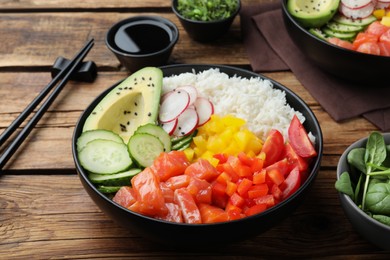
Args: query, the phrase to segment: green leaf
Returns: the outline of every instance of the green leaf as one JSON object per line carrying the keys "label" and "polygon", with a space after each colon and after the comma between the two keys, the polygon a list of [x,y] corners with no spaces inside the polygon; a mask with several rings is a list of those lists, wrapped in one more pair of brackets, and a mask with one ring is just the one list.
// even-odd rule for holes
{"label": "green leaf", "polygon": [[369,184],[367,192],[365,203],[366,209],[370,211],[374,214],[390,215],[390,184],[381,182],[378,180],[374,180]]}
{"label": "green leaf", "polygon": [[366,167],[364,159],[366,149],[362,147],[358,148],[355,148],[350,151],[347,156],[347,160],[349,164],[357,169],[361,172],[366,173]]}
{"label": "green leaf", "polygon": [[372,217],[378,221],[386,225],[390,226],[390,217],[385,215],[373,215]]}
{"label": "green leaf", "polygon": [[336,190],[349,196],[353,199],[354,199],[354,192],[352,186],[352,185],[349,174],[348,172],[343,172],[340,176],[338,180],[335,182],[335,186]]}

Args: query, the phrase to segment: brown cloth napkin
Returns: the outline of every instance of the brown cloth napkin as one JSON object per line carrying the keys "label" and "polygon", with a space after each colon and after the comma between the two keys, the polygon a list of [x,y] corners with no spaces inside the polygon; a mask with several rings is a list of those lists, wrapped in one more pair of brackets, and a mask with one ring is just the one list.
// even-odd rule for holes
{"label": "brown cloth napkin", "polygon": [[301,83],[331,116],[335,120],[339,122],[359,116],[363,116],[383,131],[390,131],[390,81],[384,80],[383,84],[388,86],[383,86],[379,88],[372,88],[375,86],[359,86],[335,77],[321,70],[308,60],[292,41],[287,32],[283,20],[281,6],[281,2],[277,2],[247,6],[243,6],[240,13],[243,41],[253,70],[257,72],[265,72],[291,70]]}

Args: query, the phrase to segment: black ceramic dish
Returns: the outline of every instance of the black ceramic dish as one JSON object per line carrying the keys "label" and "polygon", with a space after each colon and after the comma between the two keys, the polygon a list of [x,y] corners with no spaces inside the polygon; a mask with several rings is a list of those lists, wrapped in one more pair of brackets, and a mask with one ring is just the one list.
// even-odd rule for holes
{"label": "black ceramic dish", "polygon": [[383,78],[389,73],[390,63],[390,57],[379,56],[361,53],[338,47],[316,37],[310,33],[297,22],[288,12],[286,6],[287,0],[282,0],[282,7],[283,17],[288,33],[297,46],[308,59],[323,70],[340,78],[353,82],[361,83],[365,84],[370,83],[369,87],[380,86],[384,83]]}
{"label": "black ceramic dish", "polygon": [[[390,227],[376,220],[369,216],[358,207],[349,196],[339,192],[340,203],[346,215],[354,228],[361,236],[365,238],[373,244],[385,250],[390,250],[390,243],[389,239],[390,235]],[[337,180],[344,171],[350,171],[347,161],[347,156],[350,151],[354,148],[365,147],[368,139],[368,136],[355,142],[345,150],[339,160],[337,170]],[[390,144],[390,133],[385,133],[383,134],[386,144]]]}
{"label": "black ceramic dish", "polygon": [[241,1],[238,1],[238,6],[236,11],[228,18],[222,20],[212,21],[197,21],[185,18],[180,13],[177,9],[178,0],[172,0],[172,9],[178,18],[185,30],[191,38],[199,42],[210,42],[215,40],[227,33],[232,23],[239,12],[241,7]]}
{"label": "black ceramic dish", "polygon": [[106,34],[106,45],[115,55],[123,66],[131,72],[147,66],[161,66],[167,63],[174,47],[178,40],[179,36],[179,32],[175,24],[169,20],[159,16],[136,16],[121,21],[112,26]]}
{"label": "black ceramic dish", "polygon": [[[76,140],[80,136],[85,120],[95,106],[114,86],[108,89],[94,100],[90,106],[84,111],[75,128],[72,143],[73,156],[80,179],[84,187],[92,199],[104,213],[124,227],[130,229],[144,237],[162,244],[168,244],[174,246],[184,246],[188,245],[193,246],[203,246],[219,244],[243,240],[259,234],[273,227],[291,214],[293,210],[303,203],[304,197],[313,183],[318,173],[322,157],[323,145],[323,139],[320,126],[315,116],[305,102],[290,90],[278,83],[271,80],[276,89],[285,90],[288,103],[294,108],[302,113],[306,118],[304,125],[306,129],[312,133],[316,138],[316,143],[315,148],[319,156],[314,160],[310,166],[311,171],[308,178],[297,191],[291,197],[268,210],[262,213],[236,221],[214,224],[203,224],[199,225],[189,224],[177,224],[154,219],[133,212],[118,205],[97,190],[94,186],[88,179],[86,171],[82,168],[78,160],[76,152]],[[204,65],[174,65],[170,66],[162,67],[164,76],[176,75],[181,73],[194,71],[198,72],[213,68],[219,68],[221,72],[225,72],[230,76],[237,75],[245,78],[258,77],[266,78],[265,77],[252,72],[236,68],[224,66]]]}

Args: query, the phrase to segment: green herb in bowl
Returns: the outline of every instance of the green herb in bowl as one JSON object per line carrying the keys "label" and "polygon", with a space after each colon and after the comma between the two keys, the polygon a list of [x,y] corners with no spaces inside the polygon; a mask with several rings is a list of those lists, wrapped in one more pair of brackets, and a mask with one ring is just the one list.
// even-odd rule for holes
{"label": "green herb in bowl", "polygon": [[199,21],[211,21],[222,20],[228,18],[235,13],[239,5],[238,0],[182,0],[178,0],[178,7],[177,5],[178,10],[182,16],[188,19]]}
{"label": "green herb in bowl", "polygon": [[378,132],[372,132],[368,138],[365,147],[356,147],[350,150],[347,155],[347,161],[350,171],[343,171],[335,184],[335,188],[340,192],[349,196],[358,207],[368,215],[380,222],[386,225],[390,226],[390,145],[385,143],[384,137]]}

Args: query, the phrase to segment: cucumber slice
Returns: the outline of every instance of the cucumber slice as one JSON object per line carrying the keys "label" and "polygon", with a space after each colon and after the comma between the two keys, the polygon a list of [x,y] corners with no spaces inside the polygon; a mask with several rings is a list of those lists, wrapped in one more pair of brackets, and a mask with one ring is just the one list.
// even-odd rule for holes
{"label": "cucumber slice", "polygon": [[377,20],[377,19],[375,16],[371,15],[365,18],[359,19],[353,19],[343,16],[339,14],[337,14],[331,19],[334,21],[341,24],[357,26],[366,26]]}
{"label": "cucumber slice", "polygon": [[325,33],[318,28],[310,28],[309,31],[310,33],[319,38],[326,41],[328,37]]}
{"label": "cucumber slice", "polygon": [[123,143],[123,139],[117,134],[113,132],[106,130],[99,129],[97,130],[90,130],[82,133],[78,139],[77,140],[77,150],[78,152],[82,150],[86,145],[90,141],[98,139],[111,140],[119,143]]}
{"label": "cucumber slice", "polygon": [[107,194],[115,193],[123,186],[108,186],[100,185],[102,186],[98,186],[97,189],[101,192]]}
{"label": "cucumber slice", "polygon": [[182,140],[178,142],[173,145],[172,146],[172,150],[180,150],[180,149],[188,144],[187,148],[192,141],[193,137],[193,135],[189,135],[191,136],[185,136],[187,137],[182,139]]}
{"label": "cucumber slice", "polygon": [[336,37],[340,39],[344,39],[345,40],[354,38],[356,35],[356,33],[354,32],[337,32],[325,27],[325,28],[322,29],[324,33],[330,37]]}
{"label": "cucumber slice", "polygon": [[103,174],[89,173],[88,177],[93,183],[102,185],[107,186],[121,186],[130,185],[130,182],[131,178],[138,174],[142,170],[140,169],[132,169],[127,171],[114,174]]}
{"label": "cucumber slice", "polygon": [[349,25],[343,24],[336,22],[332,21],[327,23],[326,27],[336,32],[342,32],[346,33],[353,32],[358,32],[363,30],[364,28],[363,26]]}
{"label": "cucumber slice", "polygon": [[164,150],[165,152],[169,152],[171,149],[171,142],[170,137],[166,131],[161,127],[157,125],[153,124],[148,124],[138,127],[135,133],[145,133],[150,134],[157,137],[162,143],[164,146]]}
{"label": "cucumber slice", "polygon": [[139,166],[143,167],[147,167],[151,166],[156,157],[161,153],[164,152],[164,146],[160,140],[155,136],[150,134],[144,133],[139,133],[133,135],[129,140],[128,147],[130,154],[133,159]]}
{"label": "cucumber slice", "polygon": [[129,169],[132,164],[132,161],[130,157],[128,152],[127,147],[124,143],[118,143],[114,141],[110,140],[97,139],[87,143],[85,147],[78,153],[78,157],[81,165],[87,170],[93,173],[104,174],[111,174],[121,172]]}

